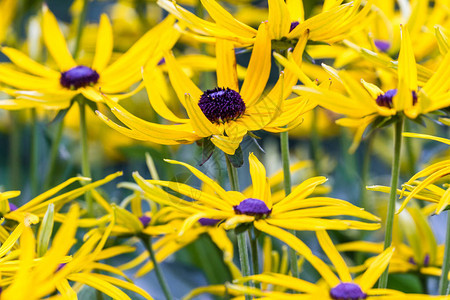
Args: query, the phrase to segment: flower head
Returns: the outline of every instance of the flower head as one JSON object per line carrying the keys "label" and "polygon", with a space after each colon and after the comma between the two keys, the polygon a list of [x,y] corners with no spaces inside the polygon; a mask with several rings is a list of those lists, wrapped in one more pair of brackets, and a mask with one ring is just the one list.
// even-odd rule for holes
{"label": "flower head", "polygon": [[103,101],[102,93],[109,95],[115,101],[128,97],[141,89],[141,85],[131,93],[127,93],[131,86],[140,81],[140,74],[142,66],[146,64],[150,56],[161,57],[163,51],[171,48],[178,38],[179,34],[173,27],[174,19],[168,18],[149,31],[124,54],[111,64],[110,61],[113,50],[113,33],[109,19],[105,14],[101,16],[98,28],[97,41],[93,60],[90,66],[78,64],[73,58],[55,17],[44,4],[42,28],[45,46],[56,63],[58,69],[54,70],[33,60],[23,53],[13,48],[2,47],[1,50],[19,70],[4,64],[0,66],[0,81],[15,89],[4,88],[4,91],[16,99],[0,101],[0,107],[7,109],[18,109],[30,107],[41,107],[59,109],[69,107],[71,98],[80,94],[92,101]]}
{"label": "flower head", "polygon": [[367,127],[378,118],[392,118],[399,114],[403,114],[412,119],[416,119],[418,116],[444,108],[450,105],[450,97],[448,97],[448,91],[450,87],[450,77],[446,66],[450,61],[450,52],[444,55],[442,63],[423,85],[418,83],[418,71],[407,26],[401,26],[402,39],[398,62],[390,62],[398,66],[398,75],[397,88],[384,92],[377,86],[362,80],[360,85],[347,71],[339,71],[329,66],[323,65],[328,74],[343,85],[348,95],[331,90],[317,87],[308,83],[309,79],[293,61],[277,56],[280,63],[296,71],[299,78],[306,86],[294,86],[294,91],[301,95],[309,97],[311,101],[316,101],[319,105],[332,111],[347,116],[337,121],[339,125],[356,128],[354,140],[351,151],[356,149]]}
{"label": "flower head", "polygon": [[[304,230],[313,230],[326,228],[339,230],[349,228],[367,230],[379,229],[379,224],[362,222],[354,220],[336,219],[330,217],[341,215],[353,216],[372,221],[380,220],[371,214],[345,201],[327,197],[308,197],[313,193],[317,186],[325,182],[326,178],[320,176],[307,179],[295,188],[289,196],[278,198],[272,198],[265,168],[252,152],[249,156],[250,172],[253,184],[251,196],[235,191],[226,191],[212,179],[190,165],[178,161],[166,160],[170,163],[182,165],[187,168],[210,188],[201,191],[182,183],[158,180],[145,180],[136,172],[133,177],[149,199],[164,205],[168,205],[188,216],[179,232],[181,236],[198,221],[205,218],[210,219],[221,220],[220,226],[229,229],[247,223],[253,223],[257,229],[272,235],[278,235],[275,228],[280,227],[285,229]],[[166,187],[192,199],[193,201],[183,199],[168,193],[156,186]]]}
{"label": "flower head", "polygon": [[[291,93],[291,89],[297,80],[292,72],[286,71],[267,95],[263,95],[270,72],[271,64],[270,40],[266,23],[262,23],[259,28],[254,47],[243,84],[239,88],[236,66],[236,60],[233,43],[225,40],[218,40],[216,46],[217,64],[217,84],[215,88],[204,91],[200,90],[182,70],[171,53],[166,53],[165,58],[170,80],[181,104],[186,110],[188,118],[181,118],[169,109],[162,98],[157,85],[153,83],[155,74],[150,65],[144,70],[144,80],[151,105],[157,113],[172,124],[167,125],[151,123],[138,118],[113,101],[106,99],[107,103],[115,115],[127,128],[115,123],[98,111],[98,114],[108,125],[130,137],[141,140],[146,140],[161,144],[172,145],[176,144],[191,143],[198,140],[206,139],[229,155],[233,155],[246,134],[251,131],[262,130],[277,132],[284,131],[298,125],[301,121],[300,114],[311,108],[304,99],[296,98],[285,100]],[[304,33],[301,40],[294,50],[293,54],[297,59],[301,59],[308,34]]]}

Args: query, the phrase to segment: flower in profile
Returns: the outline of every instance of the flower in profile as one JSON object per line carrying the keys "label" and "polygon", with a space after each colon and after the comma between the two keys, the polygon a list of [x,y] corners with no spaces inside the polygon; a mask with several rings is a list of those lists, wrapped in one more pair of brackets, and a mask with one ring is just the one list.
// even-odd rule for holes
{"label": "flower in profile", "polygon": [[[309,197],[320,184],[324,183],[327,179],[321,176],[309,178],[293,189],[292,193],[285,197],[273,201],[264,166],[251,152],[249,156],[250,168],[250,173],[253,185],[251,197],[237,191],[226,191],[212,179],[190,165],[178,161],[166,160],[168,163],[181,165],[187,168],[209,188],[204,191],[198,190],[186,184],[176,182],[157,180],[145,180],[138,173],[134,173],[134,178],[143,191],[146,197],[161,204],[171,206],[189,215],[178,233],[182,235],[201,219],[204,218],[221,220],[220,225],[227,229],[231,229],[243,224],[252,224],[258,229],[270,235],[278,235],[277,229],[286,232],[278,228],[298,230],[311,230],[326,229],[343,230],[348,229],[375,230],[379,228],[380,224],[347,219],[336,219],[331,217],[340,216],[350,216],[377,222],[379,218],[345,201],[328,197]],[[184,199],[171,194],[156,186],[168,188],[191,199]]]}
{"label": "flower in profile", "polygon": [[19,109],[31,107],[41,107],[59,109],[68,107],[72,98],[79,94],[93,101],[103,101],[100,91],[111,96],[116,101],[128,97],[139,88],[130,93],[126,93],[132,85],[140,81],[140,69],[147,61],[150,56],[162,56],[163,49],[170,49],[178,38],[179,34],[173,27],[174,19],[169,17],[148,32],[125,53],[114,62],[109,64],[113,49],[113,33],[109,19],[105,14],[101,16],[97,37],[96,51],[91,66],[77,64],[70,52],[61,30],[55,17],[44,4],[43,13],[43,23],[42,27],[44,42],[49,53],[57,65],[58,71],[42,65],[16,49],[2,46],[1,50],[19,70],[6,64],[0,65],[0,82],[13,87],[14,89],[4,88],[4,91],[16,99],[0,101],[0,107],[6,109]]}
{"label": "flower in profile", "polygon": [[[325,65],[324,67],[332,77],[341,83],[347,92],[348,96],[332,90],[307,85],[294,87],[294,91],[301,95],[309,97],[311,101],[315,101],[322,106],[334,112],[348,116],[337,121],[341,126],[356,128],[354,140],[351,151],[356,150],[367,126],[373,123],[383,123],[384,118],[392,118],[402,113],[411,119],[415,119],[421,115],[441,109],[450,105],[448,94],[450,83],[449,69],[445,67],[450,61],[450,52],[445,55],[442,62],[431,77],[419,89],[417,77],[417,67],[408,31],[406,26],[401,26],[402,39],[398,62],[398,79],[397,88],[386,91],[383,91],[375,85],[364,81],[360,84],[345,71],[339,71]],[[302,82],[306,76],[292,60],[282,60],[278,55],[279,62],[290,68],[294,69]]]}
{"label": "flower in profile", "polygon": [[[272,90],[266,95],[262,95],[269,77],[271,65],[270,41],[266,22],[262,23],[259,28],[246,76],[240,89],[239,88],[236,69],[236,61],[233,44],[225,40],[218,40],[216,45],[217,67],[217,87],[202,91],[185,75],[172,54],[165,54],[165,60],[171,81],[180,102],[187,112],[188,118],[180,118],[166,106],[158,91],[158,87],[152,81],[152,67],[148,65],[144,74],[144,80],[151,105],[157,113],[172,124],[157,124],[144,121],[131,114],[118,104],[105,98],[113,113],[127,128],[115,123],[98,111],[98,114],[108,125],[128,136],[140,140],[146,140],[161,144],[171,145],[189,143],[203,139],[211,142],[227,154],[233,155],[244,137],[249,132],[263,129],[273,132],[279,132],[298,125],[302,120],[298,116],[307,108],[307,101],[302,101],[298,98],[285,100],[291,93],[291,88],[297,80],[294,75],[289,71],[282,75]],[[297,59],[301,59],[308,34],[304,33],[302,41],[298,43],[293,54]]]}
{"label": "flower in profile", "polygon": [[[406,182],[403,185],[403,190],[398,190],[397,193],[406,197],[403,201],[397,213],[401,212],[405,208],[412,198],[435,203],[434,205],[427,210],[433,209],[437,215],[447,208],[450,202],[450,187],[448,186],[444,189],[438,186],[434,185],[435,182],[450,174],[450,160],[444,159],[425,168],[417,173]],[[413,133],[403,133],[403,136],[427,139],[441,142],[450,146],[450,140],[448,139],[423,134]],[[371,186],[367,188],[370,190],[385,192],[390,193],[390,187],[378,186]],[[422,181],[418,179],[423,178]]]}
{"label": "flower in profile", "polygon": [[[272,273],[267,273],[255,275],[244,278],[239,282],[253,280],[263,283],[286,288],[299,293],[294,295],[284,292],[270,291],[233,284],[227,284],[228,288],[235,291],[239,291],[243,294],[258,296],[267,299],[319,299],[338,300],[389,299],[446,299],[447,296],[437,297],[415,294],[405,294],[395,290],[374,288],[374,286],[387,266],[393,254],[394,248],[390,247],[385,250],[375,258],[364,273],[356,278],[352,278],[351,273],[344,260],[339,253],[325,230],[318,230],[316,233],[319,243],[333,265],[333,269],[317,257],[311,253],[305,256],[305,259],[309,261],[321,276],[322,280],[314,284],[305,280],[282,274]],[[300,242],[297,238],[293,238]],[[337,275],[332,271],[336,271]]]}
{"label": "flower in profile", "polygon": [[[351,33],[359,29],[364,22],[367,15],[370,11],[372,1],[368,1],[362,9],[360,1],[354,1],[340,5],[341,1],[329,2],[322,7],[322,12],[306,20],[304,16],[304,10],[302,1],[268,0],[268,27],[270,39],[283,41],[298,40],[306,30],[310,31],[310,40],[332,43],[341,40]],[[175,1],[165,0],[157,0],[159,5],[182,21],[193,33],[202,37],[214,37],[229,40],[244,45],[255,43],[256,30],[238,20],[228,11],[214,0],[203,0],[202,4],[214,22],[203,20],[179,5]]]}

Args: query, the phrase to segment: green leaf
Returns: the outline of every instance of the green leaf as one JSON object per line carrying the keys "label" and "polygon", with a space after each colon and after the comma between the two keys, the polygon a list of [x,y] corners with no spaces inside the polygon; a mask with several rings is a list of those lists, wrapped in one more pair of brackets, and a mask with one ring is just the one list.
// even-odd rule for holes
{"label": "green leaf", "polygon": [[232,165],[236,168],[238,168],[242,166],[244,162],[243,157],[243,153],[240,145],[236,150],[234,155],[227,155]]}
{"label": "green leaf", "polygon": [[47,251],[50,239],[52,234],[54,223],[54,205],[53,203],[49,204],[49,205],[40,225],[37,238],[37,253],[39,257],[40,257],[44,256]]}

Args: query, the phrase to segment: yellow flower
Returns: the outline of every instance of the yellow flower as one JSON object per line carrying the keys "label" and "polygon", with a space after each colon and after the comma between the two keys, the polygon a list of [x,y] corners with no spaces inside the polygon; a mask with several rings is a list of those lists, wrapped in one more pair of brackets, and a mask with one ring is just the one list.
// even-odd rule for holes
{"label": "yellow flower", "polygon": [[[240,281],[254,280],[263,283],[287,288],[302,294],[292,294],[275,291],[265,291],[260,289],[228,284],[228,288],[248,295],[252,295],[274,300],[289,299],[320,299],[329,300],[352,299],[403,299],[407,300],[412,299],[446,299],[447,296],[436,297],[424,295],[412,294],[405,294],[398,291],[387,289],[378,289],[373,287],[387,266],[393,254],[394,249],[391,246],[376,257],[363,274],[353,279],[351,273],[344,260],[340,255],[327,233],[323,230],[316,231],[316,233],[319,243],[336,270],[337,276],[327,264],[311,253],[307,253],[305,257],[313,266],[318,271],[322,278],[318,283],[314,284],[304,280],[286,275],[274,273],[266,273],[247,277]],[[294,249],[305,247],[300,245],[301,242],[293,236],[291,237],[298,241]]]}
{"label": "yellow flower", "polygon": [[450,87],[450,70],[446,67],[450,61],[450,53],[446,54],[441,64],[425,84],[419,89],[417,77],[417,69],[413,51],[408,31],[405,26],[402,26],[402,41],[398,62],[398,79],[397,88],[384,92],[375,85],[362,81],[362,86],[345,71],[339,71],[324,65],[329,74],[344,86],[349,95],[344,95],[335,91],[323,89],[306,84],[308,80],[299,67],[295,65],[294,60],[287,60],[277,56],[280,62],[296,71],[300,79],[304,82],[305,86],[294,86],[294,91],[300,95],[307,96],[313,101],[330,110],[348,116],[337,121],[339,125],[357,128],[351,150],[355,151],[367,126],[375,121],[378,117],[387,118],[393,117],[400,113],[404,113],[407,117],[414,119],[421,115],[446,107],[450,105],[450,96],[448,91]]}
{"label": "yellow flower", "polygon": [[173,28],[174,18],[168,18],[148,32],[127,52],[115,61],[110,63],[113,47],[113,35],[110,21],[105,14],[101,16],[97,37],[96,49],[92,64],[88,66],[77,64],[71,54],[55,17],[45,5],[43,11],[43,38],[48,51],[58,67],[57,71],[36,62],[23,53],[13,48],[2,47],[1,51],[11,60],[14,65],[24,71],[19,71],[7,64],[0,65],[0,81],[15,88],[13,89],[4,88],[5,91],[16,99],[0,101],[0,108],[9,109],[20,109],[30,107],[41,107],[55,109],[59,109],[68,107],[72,98],[79,94],[93,101],[103,101],[100,91],[111,96],[116,101],[125,98],[138,91],[140,87],[129,93],[122,94],[141,79],[141,69],[152,55],[162,57],[162,51],[171,48],[178,38],[180,34]]}
{"label": "yellow flower", "polygon": [[[357,30],[365,23],[365,19],[370,10],[372,0],[368,1],[362,9],[358,11],[361,6],[361,1],[354,1],[340,5],[341,1],[329,1],[323,7],[321,13],[306,20],[304,18],[303,2],[299,0],[285,2],[284,0],[268,0],[268,28],[270,39],[284,41],[300,39],[306,30],[310,32],[309,39],[323,42],[332,43],[341,40],[351,33]],[[255,44],[256,30],[234,18],[232,14],[213,0],[201,0],[202,4],[215,22],[206,21],[196,16],[173,1],[167,0],[157,0],[159,5],[185,23],[188,28],[200,39],[215,37],[232,41],[242,45]]]}
{"label": "yellow flower", "polygon": [[[274,88],[267,95],[262,96],[265,87],[269,76],[271,65],[270,41],[266,23],[261,23],[244,81],[240,89],[238,84],[234,49],[231,42],[224,40],[218,40],[216,45],[217,65],[217,87],[203,92],[185,75],[171,54],[164,55],[169,73],[170,80],[181,103],[187,112],[188,118],[181,118],[175,115],[166,105],[158,92],[158,86],[152,84],[153,78],[151,64],[145,71],[144,78],[151,105],[157,113],[172,124],[167,125],[151,123],[140,119],[126,111],[123,107],[105,98],[117,118],[129,128],[124,127],[115,123],[102,114],[98,113],[103,120],[113,128],[130,137],[140,140],[145,140],[161,144],[171,145],[189,143],[206,138],[227,154],[233,155],[248,131],[264,130],[279,132],[298,125],[302,119],[297,117],[305,110],[306,101],[301,101],[297,98],[285,100],[291,93],[291,88],[296,82],[295,76],[290,72],[286,72],[278,81]],[[307,38],[307,33],[297,45],[293,55],[300,60]],[[283,127],[289,125],[287,129]]]}
{"label": "yellow flower", "polygon": [[[380,221],[377,217],[345,201],[327,197],[307,197],[312,194],[317,186],[328,180],[321,176],[308,179],[293,189],[292,193],[285,197],[273,200],[264,167],[252,153],[249,156],[251,178],[253,183],[252,196],[248,196],[236,191],[227,191],[200,171],[189,165],[178,161],[166,160],[168,163],[181,165],[187,168],[209,188],[205,191],[201,191],[182,183],[176,182],[156,180],[145,180],[138,173],[134,173],[134,178],[144,192],[145,197],[161,204],[171,206],[189,215],[178,234],[182,235],[190,229],[200,218],[205,218],[221,220],[223,228],[230,229],[242,224],[253,224],[258,229],[270,235],[274,235],[279,228],[298,230],[307,230],[328,229],[343,230],[348,229],[375,230],[380,227],[378,223],[367,223],[355,220],[339,219],[328,219],[332,217],[346,215],[373,221]],[[162,186],[188,197],[194,201],[185,200],[169,193],[155,186]]]}
{"label": "yellow flower", "polygon": [[[147,299],[151,299],[150,295],[140,288],[131,283],[124,273],[112,266],[101,263],[100,261],[125,253],[132,252],[136,248],[124,245],[114,246],[104,250],[104,246],[108,238],[114,223],[114,217],[102,235],[96,230],[89,232],[82,246],[70,257],[66,256],[76,241],[75,236],[79,223],[79,206],[73,205],[66,216],[65,220],[53,239],[51,248],[40,258],[35,258],[35,248],[36,241],[29,227],[25,228],[21,241],[21,250],[19,260],[13,263],[9,262],[15,272],[11,283],[1,296],[7,299],[39,299],[52,293],[56,290],[65,297],[76,297],[77,292],[85,285],[89,285],[115,299],[130,299],[119,287],[138,293]],[[92,270],[99,270],[121,276],[127,279],[126,281],[107,275],[97,273]],[[69,281],[76,282],[71,286]]]}

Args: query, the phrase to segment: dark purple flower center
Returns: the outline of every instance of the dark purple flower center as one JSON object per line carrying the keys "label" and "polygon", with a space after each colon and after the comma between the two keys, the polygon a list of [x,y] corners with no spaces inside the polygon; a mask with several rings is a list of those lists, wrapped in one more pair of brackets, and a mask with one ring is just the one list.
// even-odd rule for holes
{"label": "dark purple flower center", "polygon": [[205,218],[201,218],[197,221],[203,226],[214,226],[222,220],[219,219]]}
{"label": "dark purple flower center", "polygon": [[265,216],[271,215],[270,214],[272,210],[268,208],[266,204],[261,200],[253,198],[247,198],[240,202],[240,204],[233,207],[236,214],[243,214],[257,217],[258,218],[267,217]]}
{"label": "dark purple flower center", "polygon": [[375,45],[380,51],[385,52],[390,48],[390,43],[386,41],[382,40],[375,40],[374,43]]}
{"label": "dark purple flower center", "polygon": [[339,300],[360,300],[365,299],[367,298],[367,294],[363,292],[359,286],[360,285],[358,285],[354,283],[346,283],[342,282],[330,290],[330,296],[332,299]]}
{"label": "dark purple flower center", "polygon": [[14,211],[17,210],[17,206],[12,203],[9,203],[9,205],[10,211]]}
{"label": "dark purple flower center", "polygon": [[92,85],[98,82],[99,78],[99,74],[94,70],[86,66],[80,65],[73,68],[65,72],[61,72],[60,83],[63,87],[70,89],[77,89],[83,87]]}
{"label": "dark purple flower center", "polygon": [[[393,98],[397,93],[397,89],[392,89],[387,91],[385,92],[387,93],[381,94],[379,95],[376,100],[377,105],[386,107],[391,108],[393,107]],[[414,106],[417,102],[417,93],[414,91],[412,91],[412,98],[413,104]]]}
{"label": "dark purple flower center", "polygon": [[410,257],[408,260],[409,263],[415,265],[416,265],[416,260],[415,262],[414,257]]}
{"label": "dark purple flower center", "polygon": [[291,22],[290,28],[289,32],[290,32],[296,28],[299,24],[299,22],[297,21],[293,21],[295,22]]}
{"label": "dark purple flower center", "polygon": [[150,224],[151,218],[145,215],[144,215],[140,217],[139,218],[139,219],[143,225],[143,227],[144,227],[148,226],[149,222]]}
{"label": "dark purple flower center", "polygon": [[241,116],[245,111],[246,107],[241,95],[237,92],[229,88],[220,88],[218,87],[212,90],[206,90],[201,96],[198,104],[200,108],[206,117],[213,123],[224,123],[230,120],[234,120]]}

